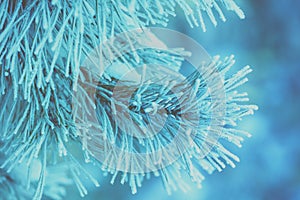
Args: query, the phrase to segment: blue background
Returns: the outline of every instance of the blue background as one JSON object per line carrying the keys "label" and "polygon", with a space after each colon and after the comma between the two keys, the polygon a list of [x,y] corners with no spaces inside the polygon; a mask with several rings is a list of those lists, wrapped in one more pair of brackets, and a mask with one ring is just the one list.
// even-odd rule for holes
{"label": "blue background", "polygon": [[[174,200],[188,199],[217,200],[221,199],[246,200],[272,199],[277,200],[300,200],[300,194],[300,56],[300,1],[294,0],[261,0],[243,1],[236,1],[244,11],[247,19],[241,20],[232,12],[224,12],[227,19],[226,23],[219,22],[216,28],[205,18],[208,31],[204,34],[200,28],[190,29],[180,10],[177,18],[172,18],[168,28],[175,29],[192,37],[204,47],[211,56],[219,54],[223,57],[234,54],[237,61],[234,68],[239,69],[246,65],[250,65],[254,71],[248,77],[250,81],[239,89],[248,92],[252,103],[257,104],[260,109],[252,116],[246,118],[239,124],[240,128],[251,132],[253,137],[245,141],[241,149],[232,147],[231,151],[240,157],[241,161],[235,169],[228,167],[221,173],[216,172],[211,175],[205,174],[206,178],[203,183],[203,188],[199,190],[191,185],[192,190],[187,193],[177,191],[171,196],[167,196],[159,177],[144,182],[136,195],[132,195],[129,186],[118,183],[111,185],[108,178],[101,178],[101,188],[89,187],[89,194],[85,199],[121,199],[165,200],[170,199]],[[80,199],[77,191],[70,188],[69,192],[75,195],[74,199]]]}

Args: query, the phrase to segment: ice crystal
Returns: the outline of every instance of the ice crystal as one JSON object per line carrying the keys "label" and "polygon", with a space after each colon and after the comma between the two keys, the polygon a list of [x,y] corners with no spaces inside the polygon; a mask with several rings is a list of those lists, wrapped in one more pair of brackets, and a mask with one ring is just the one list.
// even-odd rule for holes
{"label": "ice crystal", "polygon": [[[146,38],[139,35],[126,35],[133,28],[144,28],[151,24],[167,25],[168,17],[175,15],[175,7],[179,6],[183,10],[188,22],[192,26],[201,26],[206,31],[203,15],[205,12],[215,26],[217,22],[213,13],[217,11],[222,21],[226,21],[221,7],[234,11],[240,18],[244,18],[244,14],[233,0],[203,0],[191,1],[172,0],[168,1],[148,0],[137,1],[133,0],[77,0],[73,1],[51,0],[29,0],[25,1],[0,1],[0,103],[1,107],[0,114],[1,164],[0,179],[1,189],[5,194],[27,198],[41,199],[43,195],[58,199],[64,194],[63,188],[55,186],[60,183],[47,179],[47,173],[52,169],[59,174],[55,166],[68,165],[68,169],[81,195],[87,195],[87,190],[81,180],[81,176],[88,177],[97,187],[99,184],[78,161],[77,153],[78,145],[86,162],[90,162],[113,174],[112,183],[119,172],[124,173],[121,182],[129,181],[133,194],[141,184],[144,174],[160,175],[168,192],[176,188],[174,183],[179,179],[182,168],[188,172],[194,182],[200,183],[203,177],[195,165],[201,165],[206,171],[220,170],[225,167],[225,163],[234,166],[232,159],[238,161],[237,157],[230,153],[218,140],[219,136],[239,146],[244,136],[249,136],[248,133],[235,129],[236,122],[246,115],[253,113],[255,106],[242,103],[248,100],[246,93],[238,93],[235,89],[246,81],[245,75],[251,71],[248,66],[232,77],[224,76],[234,62],[232,56],[222,61],[217,58],[212,59],[211,63],[201,64],[202,74],[196,72],[187,77],[185,84],[181,83],[182,78],[178,72],[184,59],[189,54],[181,49],[170,49],[154,35],[149,33]],[[106,45],[100,54],[100,65],[108,65],[105,61],[111,54],[118,54],[113,66],[101,76],[95,76],[82,64],[92,49],[119,33],[125,33],[126,38],[116,43]],[[226,109],[222,116],[213,115],[220,105],[216,103],[211,103],[214,94],[210,93],[217,84],[210,85],[204,80],[212,80],[215,75],[220,73],[224,88],[224,98]],[[151,73],[142,80],[130,81],[121,80],[121,71],[125,67],[127,71],[150,63],[155,66],[144,73]],[[162,151],[154,156],[147,157],[147,166],[141,166],[132,154],[158,150],[169,144],[172,139],[177,137],[175,151]],[[24,185],[20,183],[21,174],[13,172],[22,166],[22,171],[30,172],[37,162],[40,167],[34,179],[28,174]],[[134,49],[135,43],[142,44],[152,43],[159,44],[160,49]],[[97,124],[92,123],[89,118],[89,107],[97,111]],[[117,144],[118,148],[129,153],[124,155],[111,149],[111,144]],[[122,95],[133,94],[128,106]],[[90,91],[86,90],[87,86],[94,92],[95,102],[91,101]],[[124,54],[119,54],[124,45],[129,51]],[[51,186],[50,193],[44,192],[44,188]],[[165,127],[160,124],[167,115]],[[82,96],[73,96],[77,92],[84,92]],[[218,132],[218,137],[207,133]],[[155,134],[160,126],[159,135]],[[185,185],[178,186],[185,190]],[[218,72],[211,71],[214,67]],[[118,88],[117,95],[113,92]],[[91,133],[91,127],[96,129]],[[182,146],[190,148],[183,150]],[[69,179],[63,179],[64,184]]]}

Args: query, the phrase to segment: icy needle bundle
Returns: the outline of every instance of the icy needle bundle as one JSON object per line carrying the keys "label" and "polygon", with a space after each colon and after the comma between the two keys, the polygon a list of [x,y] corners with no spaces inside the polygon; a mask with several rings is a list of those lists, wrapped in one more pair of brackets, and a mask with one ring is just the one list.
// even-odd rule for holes
{"label": "icy needle bundle", "polygon": [[[132,48],[134,43],[144,43],[143,38],[131,37],[118,45],[128,45],[131,52],[121,55],[115,60],[114,70],[97,77],[82,64],[90,51],[109,38],[117,34],[139,27],[143,28],[151,24],[167,25],[169,15],[175,16],[175,7],[179,6],[183,10],[188,22],[192,26],[201,25],[205,31],[203,15],[207,13],[213,24],[217,23],[213,13],[217,12],[221,20],[225,20],[221,7],[234,11],[241,19],[245,16],[233,0],[198,0],[194,1],[170,0],[163,1],[153,0],[76,0],[72,1],[52,0],[28,0],[18,1],[2,0],[0,5],[0,114],[1,163],[0,180],[1,188],[16,196],[29,195],[35,199],[41,199],[47,183],[47,169],[67,162],[69,171],[82,197],[88,193],[81,180],[81,176],[86,176],[98,186],[98,181],[86,171],[75,156],[76,152],[81,151],[86,161],[102,167],[103,171],[113,173],[112,183],[119,172],[123,173],[121,182],[128,181],[134,194],[141,184],[145,174],[160,175],[168,192],[176,188],[180,175],[185,170],[199,186],[203,176],[199,171],[200,167],[211,173],[215,169],[220,170],[225,167],[225,163],[234,166],[233,160],[239,159],[223,147],[218,138],[224,138],[239,146],[244,136],[251,135],[235,128],[236,122],[246,115],[252,114],[256,106],[244,104],[248,101],[247,94],[237,92],[236,88],[248,80],[244,77],[252,70],[247,66],[231,77],[224,75],[234,63],[233,57],[229,57],[222,61],[217,57],[212,59],[210,63],[202,64],[201,73],[196,72],[187,77],[185,85],[177,74],[186,53],[179,49],[160,49],[136,50]],[[131,70],[137,66],[150,63],[159,66],[169,66],[164,70],[157,68],[150,69],[150,75],[139,81],[123,81],[115,73],[125,65]],[[213,82],[210,87],[206,81],[214,78],[216,73],[221,76],[224,99],[213,102],[214,95],[211,91],[221,86]],[[100,57],[107,60],[110,55],[118,52],[118,46],[106,46],[106,53],[100,53]],[[26,179],[24,187],[32,190],[19,189],[20,185],[15,184],[12,173]],[[97,118],[97,123],[90,122],[89,108],[94,108]],[[34,179],[31,172],[37,161],[41,166]],[[20,165],[25,166],[21,175],[12,171]],[[133,94],[128,105],[121,95]],[[215,116],[221,107],[226,108],[221,116]],[[177,138],[172,148],[162,148],[173,142],[173,138]],[[142,154],[147,156],[149,152],[159,152],[153,156],[138,157]],[[63,195],[53,194],[50,198],[59,199]],[[153,36],[148,42],[161,41]],[[83,96],[74,96],[74,92],[83,92]],[[73,142],[82,148],[74,150]],[[86,90],[87,86],[93,89],[93,94]],[[112,149],[113,144],[117,145],[118,151]],[[140,166],[140,160],[148,164]],[[181,189],[185,190],[186,186],[182,183]],[[166,124],[160,124],[166,118]],[[60,193],[58,188],[54,193]]]}

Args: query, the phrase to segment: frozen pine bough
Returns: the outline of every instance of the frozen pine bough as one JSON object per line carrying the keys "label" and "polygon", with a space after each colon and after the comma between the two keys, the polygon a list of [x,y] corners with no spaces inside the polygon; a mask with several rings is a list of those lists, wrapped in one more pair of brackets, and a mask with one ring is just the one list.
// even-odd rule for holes
{"label": "frozen pine bough", "polygon": [[[196,71],[185,78],[178,72],[189,53],[182,49],[170,49],[152,33],[148,33],[147,37],[141,37],[140,33],[128,34],[132,29],[141,28],[142,32],[147,26],[156,24],[167,25],[169,16],[175,16],[177,6],[183,10],[188,22],[191,26],[201,26],[205,32],[205,15],[216,25],[215,12],[225,22],[225,17],[222,10],[233,10],[240,18],[244,18],[244,14],[233,0],[206,0],[184,1],[174,0],[168,1],[146,0],[139,1],[85,0],[66,1],[56,0],[24,0],[22,1],[0,1],[0,132],[0,190],[6,199],[14,197],[40,199],[44,197],[59,199],[65,195],[64,186],[73,181],[82,197],[87,194],[87,189],[81,180],[87,177],[97,186],[101,185],[81,163],[82,159],[98,168],[100,173],[111,174],[111,183],[120,175],[122,183],[128,182],[134,194],[142,184],[143,179],[152,176],[160,176],[168,193],[177,189],[176,183],[182,183],[178,187],[185,191],[188,186],[181,181],[181,174],[187,173],[196,184],[200,185],[204,177],[203,171],[211,172],[223,169],[227,164],[234,167],[238,157],[231,153],[221,144],[220,139],[225,139],[240,147],[244,137],[250,137],[249,133],[239,130],[236,123],[245,116],[251,114],[258,107],[248,104],[247,93],[238,92],[238,87],[247,81],[246,75],[252,71],[248,66],[231,75],[227,72],[234,63],[233,55],[223,59],[216,57],[210,58],[210,62],[198,63]],[[107,43],[99,49],[96,61],[103,73],[96,73],[84,62],[92,50],[119,33],[125,33],[125,39]],[[149,48],[135,49],[136,44],[144,46],[152,43],[159,44],[159,48]],[[133,72],[132,76],[123,78],[123,74]],[[122,53],[119,49],[126,48],[128,51]]]}

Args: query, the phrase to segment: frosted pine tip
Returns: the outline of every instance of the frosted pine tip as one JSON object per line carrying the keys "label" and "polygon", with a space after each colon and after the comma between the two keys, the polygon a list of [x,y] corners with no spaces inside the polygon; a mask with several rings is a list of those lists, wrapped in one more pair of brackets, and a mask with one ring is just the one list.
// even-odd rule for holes
{"label": "frosted pine tip", "polygon": [[[146,80],[129,82],[112,78],[108,80],[104,78],[98,79],[97,83],[90,83],[96,94],[96,119],[92,124],[100,124],[99,128],[91,128],[87,135],[91,140],[87,140],[87,149],[93,153],[94,157],[102,163],[103,170],[114,171],[113,181],[118,173],[123,173],[123,182],[129,181],[133,193],[137,192],[135,184],[139,182],[144,173],[156,172],[162,177],[166,189],[170,192],[178,187],[172,187],[175,182],[181,182],[180,177],[173,174],[180,174],[182,168],[186,168],[193,181],[199,184],[202,180],[201,172],[195,171],[194,163],[198,163],[208,172],[215,170],[221,171],[227,164],[235,168],[234,161],[239,162],[239,158],[224,148],[218,138],[223,138],[240,147],[244,137],[250,137],[249,133],[235,129],[236,123],[243,117],[252,113],[258,107],[244,103],[248,101],[247,93],[238,93],[237,88],[245,82],[247,74],[252,70],[247,66],[229,78],[225,78],[225,74],[234,63],[234,57],[230,56],[221,61],[218,55],[209,63],[204,65],[185,79],[179,75],[175,77],[176,73],[167,73],[168,69],[151,65],[142,67],[141,73]],[[90,118],[91,114],[83,111],[81,117]],[[226,92],[224,98],[216,99],[222,92]],[[219,82],[211,77],[219,77]],[[179,186],[184,188],[184,183]]]}
{"label": "frosted pine tip", "polygon": [[[234,11],[243,19],[243,13],[233,0],[161,1],[154,0],[128,1],[94,1],[90,0],[70,1],[55,0],[49,1],[25,1],[2,1],[0,8],[0,93],[0,104],[3,108],[0,114],[1,140],[5,141],[0,150],[6,154],[5,161],[1,162],[1,167],[8,168],[5,173],[12,172],[17,165],[24,162],[27,167],[32,166],[35,158],[40,160],[41,168],[34,192],[34,199],[41,199],[47,183],[48,152],[54,152],[52,158],[70,162],[70,171],[82,197],[87,194],[87,190],[81,181],[81,175],[88,177],[98,187],[98,182],[79,164],[70,151],[69,142],[81,142],[79,149],[83,151],[85,160],[93,160],[93,156],[102,161],[105,171],[113,172],[115,177],[119,172],[123,173],[121,183],[129,181],[133,192],[142,184],[144,173],[161,176],[168,193],[179,188],[185,191],[188,187],[180,179],[181,168],[186,170],[198,186],[203,179],[201,173],[193,166],[198,164],[210,173],[214,170],[222,170],[226,163],[234,167],[233,160],[238,161],[238,158],[223,147],[217,138],[221,137],[239,146],[244,135],[250,135],[236,129],[237,121],[252,113],[258,107],[247,104],[247,94],[235,92],[238,87],[247,81],[246,75],[252,71],[247,67],[228,79],[223,76],[234,63],[233,56],[221,62],[217,56],[212,62],[202,66],[202,71],[194,73],[182,84],[170,69],[176,74],[182,64],[181,51],[138,51],[132,54],[128,53],[121,56],[118,61],[134,68],[142,62],[170,67],[167,71],[155,70],[159,75],[158,79],[147,81],[146,75],[137,83],[131,83],[112,76],[118,74],[112,71],[103,74],[104,78],[90,85],[96,93],[89,92],[81,86],[80,68],[83,57],[100,43],[118,33],[125,32],[135,27],[144,27],[150,24],[158,24],[167,25],[169,15],[174,16],[176,4],[182,8],[189,24],[193,26],[201,26],[205,31],[204,14],[206,12],[213,24],[218,24],[214,14],[215,10],[224,22],[225,20],[221,6]],[[117,45],[108,46],[108,51],[119,52],[119,46],[128,45],[133,52],[135,40],[131,39]],[[224,85],[213,81],[217,72],[221,73]],[[84,93],[77,99],[73,97],[73,90]],[[0,189],[14,191],[5,183]],[[97,121],[91,121],[91,113],[96,113]],[[92,101],[90,94],[97,95],[96,101]],[[224,93],[226,98],[215,98]],[[170,80],[162,81],[167,75]],[[143,38],[137,38],[140,42],[144,42]],[[156,13],[164,13],[163,17]],[[115,152],[110,150],[116,146]],[[114,94],[116,88],[120,91]],[[211,123],[215,118],[217,123]],[[226,112],[221,108],[226,107]]]}

